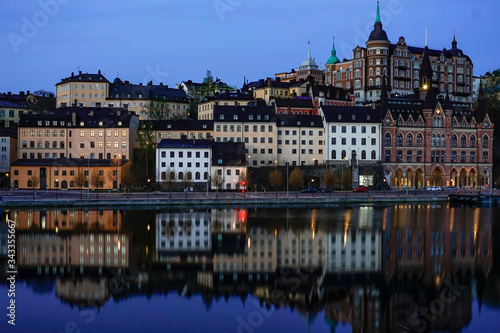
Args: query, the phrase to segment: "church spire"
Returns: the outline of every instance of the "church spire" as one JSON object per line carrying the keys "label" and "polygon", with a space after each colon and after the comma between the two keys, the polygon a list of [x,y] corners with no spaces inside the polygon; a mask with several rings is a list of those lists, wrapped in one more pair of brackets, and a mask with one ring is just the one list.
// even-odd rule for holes
{"label": "church spire", "polygon": [[334,64],[340,62],[339,58],[336,56],[335,41],[335,37],[333,37],[333,45],[331,53],[331,57],[328,59],[326,64]]}
{"label": "church spire", "polygon": [[377,23],[381,23],[380,15],[379,2],[378,0],[377,3],[377,7],[376,20],[375,22]]}

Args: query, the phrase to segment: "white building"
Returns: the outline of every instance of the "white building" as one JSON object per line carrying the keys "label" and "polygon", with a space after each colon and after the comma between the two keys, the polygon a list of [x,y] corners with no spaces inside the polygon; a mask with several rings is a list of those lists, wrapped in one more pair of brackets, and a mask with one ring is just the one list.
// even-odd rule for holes
{"label": "white building", "polygon": [[6,174],[10,172],[10,167],[11,163],[17,160],[17,131],[12,129],[4,128],[0,128],[0,176],[4,176],[7,180],[10,177]]}
{"label": "white building", "polygon": [[373,163],[381,161],[381,120],[377,110],[369,107],[335,106],[321,106],[319,110],[319,114],[322,118],[326,134],[325,159],[328,163],[338,163],[356,156],[360,165],[371,162]]}
{"label": "white building", "polygon": [[178,140],[174,139],[163,139],[158,145],[156,151],[156,178],[157,182],[179,182],[202,183],[206,184],[209,180],[211,160],[212,156],[211,152],[212,142],[209,140],[182,139]]}
{"label": "white building", "polygon": [[339,231],[325,234],[325,271],[333,273],[359,273],[376,272],[381,270],[381,232],[376,230],[352,229]]}

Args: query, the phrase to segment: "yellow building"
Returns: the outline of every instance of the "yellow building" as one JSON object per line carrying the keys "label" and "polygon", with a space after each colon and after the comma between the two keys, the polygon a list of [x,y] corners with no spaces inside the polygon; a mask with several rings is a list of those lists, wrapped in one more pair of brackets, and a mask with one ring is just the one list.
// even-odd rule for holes
{"label": "yellow building", "polygon": [[256,100],[251,95],[242,93],[238,91],[233,92],[227,92],[219,94],[217,93],[213,96],[208,97],[204,100],[198,104],[198,120],[213,120],[213,110],[216,105],[229,106],[237,106],[256,105]]}
{"label": "yellow building", "polygon": [[82,105],[85,107],[96,106],[96,103],[101,103],[102,106],[107,98],[110,86],[110,82],[102,75],[99,69],[97,74],[82,73],[81,71],[75,75],[73,71],[70,77],[62,79],[59,83],[56,84],[56,107],[60,107],[64,105],[72,106],[73,104],[77,106]]}
{"label": "yellow building", "polygon": [[113,160],[93,159],[63,159],[32,159],[18,160],[11,165],[11,187],[21,189],[47,189],[51,190],[64,189],[81,189],[78,185],[77,176],[83,173],[84,179],[83,189],[88,189],[89,181],[91,189],[115,189],[120,186],[124,167],[128,162],[128,160],[118,159]]}

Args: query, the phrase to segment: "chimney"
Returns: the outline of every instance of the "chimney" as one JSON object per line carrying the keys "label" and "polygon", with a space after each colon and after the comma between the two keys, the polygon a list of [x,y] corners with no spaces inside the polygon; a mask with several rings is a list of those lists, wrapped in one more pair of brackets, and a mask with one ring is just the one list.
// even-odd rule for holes
{"label": "chimney", "polygon": [[138,86],[142,86],[142,82],[138,84],[140,85]]}
{"label": "chimney", "polygon": [[168,89],[169,88],[168,85],[165,85],[165,88]]}
{"label": "chimney", "polygon": [[127,80],[125,80],[125,85],[129,85],[131,83]]}
{"label": "chimney", "polygon": [[74,77],[74,72],[72,72],[71,75],[71,77]]}
{"label": "chimney", "polygon": [[79,107],[83,109],[84,106],[82,102],[81,104],[80,102]]}
{"label": "chimney", "polygon": [[72,115],[72,126],[76,126],[76,119],[77,115],[76,112],[73,112]]}
{"label": "chimney", "polygon": [[19,94],[20,96],[24,96],[25,92],[24,94],[24,91],[20,91]]}
{"label": "chimney", "polygon": [[82,71],[79,71],[79,75],[83,74],[82,73]]}
{"label": "chimney", "polygon": [[179,84],[175,84],[175,89],[179,89]]}
{"label": "chimney", "polygon": [[152,85],[152,81],[149,81],[148,84],[148,86],[151,86]]}
{"label": "chimney", "polygon": [[27,93],[25,94],[30,95],[30,90],[27,90]]}
{"label": "chimney", "polygon": [[280,77],[276,77],[275,81],[276,80],[278,82],[280,82]]}
{"label": "chimney", "polygon": [[98,73],[99,74],[101,74],[101,70],[99,68]]}
{"label": "chimney", "polygon": [[161,83],[158,85],[163,86],[163,82],[159,82]]}
{"label": "chimney", "polygon": [[8,92],[8,96],[11,96],[11,92]]}
{"label": "chimney", "polygon": [[272,86],[272,82],[271,78],[267,78],[267,86],[270,87]]}

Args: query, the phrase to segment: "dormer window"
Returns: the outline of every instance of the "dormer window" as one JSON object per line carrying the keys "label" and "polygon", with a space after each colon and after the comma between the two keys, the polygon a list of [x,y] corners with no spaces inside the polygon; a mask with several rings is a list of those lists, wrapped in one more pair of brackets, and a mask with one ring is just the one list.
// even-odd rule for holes
{"label": "dormer window", "polygon": [[219,119],[222,120],[224,120],[224,115],[220,115]]}
{"label": "dormer window", "polygon": [[84,122],[80,122],[80,126],[84,127],[82,126],[84,126]]}
{"label": "dormer window", "polygon": [[265,115],[264,118],[265,120],[269,120],[269,115]]}
{"label": "dormer window", "polygon": [[340,114],[337,116],[338,121],[339,120],[343,119],[342,118]]}
{"label": "dormer window", "polygon": [[119,94],[115,94],[115,98],[119,98]]}
{"label": "dormer window", "polygon": [[368,114],[366,118],[368,121],[371,120],[371,116],[369,115]]}
{"label": "dormer window", "polygon": [[139,94],[138,97],[140,99],[142,99],[142,94]]}
{"label": "dormer window", "polygon": [[297,125],[300,126],[301,125],[301,121],[297,121]]}
{"label": "dormer window", "polygon": [[38,126],[42,126],[42,121],[39,121],[37,122]]}
{"label": "dormer window", "polygon": [[122,126],[122,122],[120,120],[118,123],[118,126]]}
{"label": "dormer window", "polygon": [[253,115],[249,115],[249,120],[253,120]]}
{"label": "dormer window", "polygon": [[168,128],[170,129],[172,126],[171,124],[168,124],[167,127]]}
{"label": "dormer window", "polygon": [[99,126],[103,126],[103,122],[101,120],[99,123]]}
{"label": "dormer window", "polygon": [[353,114],[351,117],[352,120],[355,120],[356,118],[355,114],[354,116]]}
{"label": "dormer window", "polygon": [[257,120],[261,120],[261,115],[257,115]]}
{"label": "dormer window", "polygon": [[233,115],[233,120],[238,120],[238,115]]}
{"label": "dormer window", "polygon": [[45,121],[45,126],[50,126],[50,121]]}
{"label": "dormer window", "polygon": [[131,94],[127,94],[127,98],[131,99],[129,98],[131,98]]}

